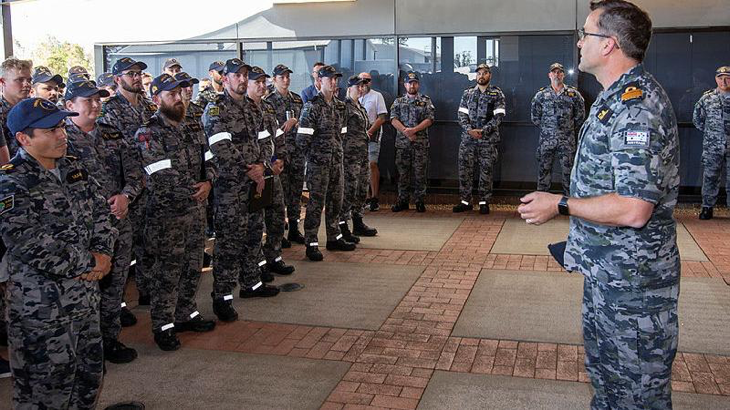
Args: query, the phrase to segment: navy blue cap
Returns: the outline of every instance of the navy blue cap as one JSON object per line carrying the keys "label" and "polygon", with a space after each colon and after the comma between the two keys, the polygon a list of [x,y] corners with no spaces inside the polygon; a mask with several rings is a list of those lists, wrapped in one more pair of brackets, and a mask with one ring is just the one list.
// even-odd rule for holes
{"label": "navy blue cap", "polygon": [[171,76],[165,73],[155,78],[154,78],[150,86],[150,91],[151,95],[157,95],[163,91],[169,91],[174,89],[178,87],[188,87],[190,84],[190,82],[186,80],[176,80],[175,77]]}
{"label": "navy blue cap", "polygon": [[730,66],[721,66],[723,67],[719,67],[716,71],[716,77],[723,76],[729,76],[730,74]]}
{"label": "navy blue cap", "polygon": [[106,87],[115,85],[114,79],[114,75],[109,72],[107,72],[100,74],[97,78],[97,84],[102,87]]}
{"label": "navy blue cap", "polygon": [[107,97],[111,94],[107,90],[99,89],[93,81],[87,80],[88,81],[70,83],[65,92],[64,96],[65,100],[71,100],[76,97],[89,97],[93,95],[98,94],[102,97]]}
{"label": "navy blue cap", "polygon": [[278,64],[274,69],[273,72],[273,76],[282,75],[286,73],[293,73],[293,71],[286,66],[282,64]]}
{"label": "navy blue cap", "polygon": [[236,73],[243,67],[247,68],[250,72],[251,66],[247,64],[240,59],[234,58],[226,61],[226,62],[222,71],[223,74]]}
{"label": "navy blue cap", "polygon": [[87,73],[71,73],[68,78],[68,82],[71,83],[78,82],[82,82],[92,80],[90,75]]}
{"label": "navy blue cap", "polygon": [[365,81],[363,79],[358,77],[357,75],[352,75],[348,80],[348,87],[361,84]]}
{"label": "navy blue cap", "polygon": [[197,78],[191,77],[188,73],[184,72],[180,72],[180,73],[175,74],[174,78],[178,81],[186,81],[188,82],[190,86],[196,84],[200,82]]}
{"label": "navy blue cap", "polygon": [[325,65],[327,66],[324,66],[318,70],[318,77],[322,78],[325,77],[341,77],[342,75],[341,73],[337,72],[335,68],[330,65]]}
{"label": "navy blue cap", "polygon": [[23,100],[14,106],[10,111],[7,118],[7,126],[13,135],[28,128],[48,129],[57,126],[61,120],[69,116],[78,116],[78,113],[59,109],[53,102],[40,98],[29,98]]}
{"label": "navy blue cap", "polygon": [[406,76],[404,82],[408,83],[413,82],[420,82],[420,77],[418,73],[418,72],[411,71],[406,74]]}
{"label": "navy blue cap", "polygon": [[209,71],[212,70],[219,72],[223,71],[225,64],[223,61],[215,61],[211,63],[209,67]]}
{"label": "navy blue cap", "polygon": [[258,79],[263,77],[267,78],[271,77],[267,74],[265,72],[261,67],[255,66],[249,70],[248,75],[248,79],[251,80],[258,80]]}
{"label": "navy blue cap", "polygon": [[88,70],[84,67],[79,65],[69,67],[68,74],[88,74]]}
{"label": "navy blue cap", "polygon": [[112,69],[112,73],[115,75],[120,75],[123,71],[127,70],[136,65],[141,69],[139,70],[145,70],[148,66],[143,62],[139,61],[135,61],[134,59],[128,57],[124,57],[116,61]]}
{"label": "navy blue cap", "polygon": [[54,75],[47,67],[43,66],[36,67],[32,76],[32,84],[43,83],[51,81],[55,82],[59,86],[63,84],[63,79],[59,74]]}

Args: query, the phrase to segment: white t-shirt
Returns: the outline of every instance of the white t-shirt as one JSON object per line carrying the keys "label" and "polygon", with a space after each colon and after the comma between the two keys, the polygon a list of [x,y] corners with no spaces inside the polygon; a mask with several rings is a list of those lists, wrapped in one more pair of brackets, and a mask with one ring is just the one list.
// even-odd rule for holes
{"label": "white t-shirt", "polygon": [[[376,120],[379,115],[388,113],[383,96],[380,92],[371,89],[368,93],[359,98],[359,101],[366,110],[371,124]],[[379,130],[379,134],[382,135],[382,125]]]}

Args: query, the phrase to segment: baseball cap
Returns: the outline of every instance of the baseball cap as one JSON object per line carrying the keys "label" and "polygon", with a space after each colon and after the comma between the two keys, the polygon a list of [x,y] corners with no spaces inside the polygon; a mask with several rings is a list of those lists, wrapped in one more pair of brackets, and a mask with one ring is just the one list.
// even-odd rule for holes
{"label": "baseball cap", "polygon": [[114,76],[110,72],[106,72],[101,74],[97,77],[97,82],[99,86],[103,87],[108,86],[112,86],[115,84],[114,81]]}
{"label": "baseball cap", "polygon": [[278,64],[274,69],[273,72],[273,76],[282,75],[286,73],[293,73],[293,71],[286,66],[282,64]]}
{"label": "baseball cap", "polygon": [[88,74],[88,70],[84,67],[79,65],[69,67],[68,74]]}
{"label": "baseball cap", "polygon": [[215,61],[211,63],[209,67],[209,71],[212,70],[219,72],[223,71],[224,66],[225,68],[225,63],[222,61]]}
{"label": "baseball cap", "polygon": [[102,97],[107,97],[111,94],[106,90],[100,89],[96,86],[94,82],[87,80],[88,81],[70,83],[65,92],[64,97],[67,100],[71,100],[76,97],[89,97],[98,93]]}
{"label": "baseball cap", "polygon": [[69,83],[77,82],[81,82],[91,80],[91,76],[87,73],[70,73],[68,77],[68,78]]}
{"label": "baseball cap", "polygon": [[730,76],[730,66],[721,66],[723,67],[719,67],[716,71],[716,77],[719,76]]}
{"label": "baseball cap", "polygon": [[176,78],[166,73],[164,73],[153,79],[153,80],[150,86],[150,91],[151,95],[157,95],[163,91],[169,91],[181,86],[184,87],[188,87],[190,84],[190,82],[186,80],[176,80]]}
{"label": "baseball cap", "polygon": [[348,82],[348,87],[361,84],[365,81],[364,80],[356,75],[352,75],[354,76],[349,77]]}
{"label": "baseball cap", "polygon": [[226,62],[222,71],[223,74],[236,73],[242,68],[247,68],[250,72],[251,66],[247,64],[238,58],[234,58],[226,61]]}
{"label": "baseball cap", "polygon": [[51,81],[55,82],[59,86],[63,84],[63,79],[59,74],[53,75],[50,69],[44,66],[36,67],[32,76],[32,84],[43,83]]}
{"label": "baseball cap", "polygon": [[420,82],[420,77],[418,73],[419,72],[410,71],[412,72],[408,72],[405,79],[405,82]]}
{"label": "baseball cap", "polygon": [[491,68],[488,64],[484,63],[480,63],[476,68],[475,72],[477,72],[482,69],[484,69],[488,71],[489,72],[491,72]]}
{"label": "baseball cap", "polygon": [[330,65],[328,65],[321,67],[318,71],[318,75],[320,78],[325,77],[341,77],[342,75],[341,73],[337,72],[337,71],[334,67]]}
{"label": "baseball cap", "polygon": [[170,58],[166,60],[163,66],[163,70],[171,67],[178,66],[182,68],[182,66],[176,58]]}
{"label": "baseball cap", "polygon": [[249,80],[256,80],[262,77],[269,78],[271,77],[267,74],[265,72],[261,67],[255,66],[249,70],[248,77]]}
{"label": "baseball cap", "polygon": [[191,77],[188,73],[184,72],[180,72],[180,73],[175,74],[174,79],[178,81],[187,81],[189,84],[189,86],[196,84],[200,82],[197,78]]}
{"label": "baseball cap", "polygon": [[112,69],[112,73],[115,75],[120,75],[124,71],[129,69],[134,66],[138,66],[140,70],[145,70],[148,66],[143,62],[139,61],[135,61],[134,59],[128,57],[124,57],[116,61]]}
{"label": "baseball cap", "polygon": [[551,65],[549,71],[551,72],[554,70],[559,69],[559,70],[564,72],[564,66],[561,64],[556,62]]}
{"label": "baseball cap", "polygon": [[7,118],[7,126],[13,135],[28,128],[35,128],[46,129],[55,127],[60,121],[69,116],[78,116],[78,113],[59,109],[55,104],[50,101],[40,98],[29,98],[23,100],[14,106],[10,111]]}

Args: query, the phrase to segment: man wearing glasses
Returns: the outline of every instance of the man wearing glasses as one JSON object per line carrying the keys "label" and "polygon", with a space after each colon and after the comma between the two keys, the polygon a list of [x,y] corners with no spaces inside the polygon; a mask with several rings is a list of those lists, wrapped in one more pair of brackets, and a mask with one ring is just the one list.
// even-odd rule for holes
{"label": "man wearing glasses", "polygon": [[322,62],[316,62],[313,66],[311,75],[313,79],[313,84],[305,88],[302,92],[301,96],[304,104],[308,101],[314,98],[320,92],[321,84],[321,80],[318,74],[320,69],[326,65]]}
{"label": "man wearing glasses", "polygon": [[564,254],[564,267],[569,271],[580,271],[584,276],[582,317],[586,369],[594,389],[591,409],[672,409],[670,376],[678,342],[677,306],[679,291],[680,259],[676,241],[676,223],[672,216],[677,201],[679,182],[679,147],[677,121],[667,94],[642,64],[651,38],[652,23],[647,13],[632,3],[620,0],[593,1],[583,29],[579,31],[580,70],[594,75],[604,90],[598,96],[580,133],[578,150],[571,176],[570,197],[536,191],[524,197],[518,211],[528,224],[541,224],[559,214],[570,215],[570,231]]}

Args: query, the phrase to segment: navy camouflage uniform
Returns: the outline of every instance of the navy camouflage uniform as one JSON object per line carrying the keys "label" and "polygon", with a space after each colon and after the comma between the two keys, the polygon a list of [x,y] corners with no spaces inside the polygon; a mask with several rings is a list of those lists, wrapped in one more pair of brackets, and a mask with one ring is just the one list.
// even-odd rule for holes
{"label": "navy camouflage uniform", "polygon": [[[498,148],[500,141],[500,132],[499,127],[506,113],[505,108],[505,96],[497,86],[488,85],[487,89],[482,93],[477,86],[464,90],[458,111],[458,117],[462,130],[458,159],[460,198],[463,204],[468,206],[471,202],[474,179],[474,172],[477,160],[479,164],[479,205],[487,205],[492,197],[493,175],[493,170],[498,158]],[[471,129],[482,129],[482,135],[481,139],[475,139],[466,133]]]}
{"label": "navy camouflage uniform", "polygon": [[[0,124],[2,127],[2,132],[0,132],[0,148],[6,145],[10,151],[11,146],[15,140],[14,136],[12,136],[6,125],[7,116],[11,108],[9,103],[4,97],[0,95]],[[0,333],[5,331],[7,325],[5,321],[6,304],[5,301],[5,283],[7,279],[7,273],[4,265],[0,264]],[[0,253],[4,254],[6,249],[4,243],[0,239]],[[11,151],[10,158],[14,155]]]}
{"label": "navy camouflage uniform", "polygon": [[577,89],[569,85],[565,85],[560,92],[555,92],[551,86],[541,88],[532,100],[531,109],[531,120],[540,130],[537,153],[538,171],[537,191],[548,191],[551,185],[551,177],[554,158],[557,154],[561,169],[563,192],[567,196],[570,186],[570,176],[576,149],[576,134],[585,119],[585,101]]}
{"label": "navy camouflage uniform", "polygon": [[214,89],[212,85],[209,85],[203,89],[204,90],[199,91],[194,102],[195,103],[204,108],[208,103],[215,102],[218,98],[220,94]]}
{"label": "navy camouflage uniform", "polygon": [[[284,159],[277,154],[278,158],[285,160],[285,168],[279,176],[282,185],[287,218],[290,224],[298,224],[301,213],[301,201],[302,191],[305,175],[305,159],[303,153],[296,145],[297,125],[285,135],[285,141],[288,151]],[[278,123],[283,124],[290,118],[299,118],[303,107],[302,98],[297,94],[290,91],[285,97],[275,90],[263,98],[274,106]]]}
{"label": "navy camouflage uniform", "polygon": [[[717,88],[706,92],[695,105],[693,115],[693,122],[696,128],[703,133],[703,143],[702,162],[703,166],[702,207],[715,207],[721,183],[723,163],[727,171],[730,167],[730,93],[723,94]],[[725,177],[726,192],[730,192],[730,173]],[[730,195],[727,195],[726,203],[730,207]]]}
{"label": "navy camouflage uniform", "polygon": [[344,184],[343,177],[343,151],[342,142],[346,133],[345,104],[335,97],[328,103],[322,94],[318,94],[305,103],[300,117],[297,138],[297,146],[304,153],[307,163],[307,185],[310,196],[307,206],[304,225],[305,235],[305,244],[309,246],[318,246],[318,232],[321,222],[322,209],[325,208],[325,217],[327,241],[336,241],[343,238],[338,224],[342,206]]}
{"label": "navy camouflage uniform", "polygon": [[148,194],[146,205],[145,240],[146,257],[150,258],[149,267],[152,330],[158,332],[174,328],[174,323],[185,323],[199,315],[195,298],[201,275],[205,242],[205,203],[198,202],[191,196],[196,192],[195,183],[214,180],[214,171],[209,161],[205,161],[205,154],[208,150],[201,124],[193,117],[187,117],[176,126],[159,111],[137,131],[136,138],[145,175],[146,187]]}
{"label": "navy camouflage uniform", "polygon": [[[131,203],[143,188],[142,172],[138,159],[136,147],[130,146],[128,142],[117,129],[98,121],[96,128],[90,133],[83,132],[67,117],[66,128],[69,144],[68,153],[79,158],[79,160],[100,185],[99,191],[107,200],[118,193],[127,196]],[[105,342],[117,340],[121,329],[119,309],[123,301],[123,295],[120,289],[124,289],[132,254],[132,227],[128,217],[121,219],[111,216],[113,224],[119,235],[114,245],[114,252],[111,272],[99,282],[102,296],[100,312],[102,336]]]}
{"label": "navy camouflage uniform", "polygon": [[58,176],[44,168],[23,149],[19,148],[14,159],[0,170],[0,231],[8,248],[5,256],[9,277],[7,285],[9,353],[13,378],[13,402],[16,409],[58,408],[95,409],[103,374],[103,352],[99,318],[100,293],[97,282],[81,279],[80,275],[90,272],[96,264],[91,252],[112,256],[117,232],[112,226],[108,206],[98,184],[75,157],[65,157],[56,161]]}
{"label": "navy camouflage uniform", "polygon": [[340,219],[340,224],[346,224],[351,218],[363,218],[362,209],[366,200],[369,186],[369,171],[368,148],[369,138],[367,134],[370,124],[367,112],[360,104],[347,97],[345,102],[347,109],[347,120],[346,124],[347,132],[343,142],[344,184],[344,191],[342,209]]}
{"label": "navy camouflage uniform", "polygon": [[[214,249],[215,261],[213,268],[213,299],[233,300],[232,292],[239,278],[243,279],[243,284],[248,288],[261,286],[259,260],[247,257],[258,253],[251,250],[247,236],[249,231],[248,220],[248,207],[250,190],[256,187],[246,173],[248,165],[259,163],[269,168],[273,149],[269,136],[259,141],[257,132],[252,123],[249,104],[245,97],[242,101],[235,101],[225,90],[216,103],[207,104],[203,117],[204,130],[207,137],[214,164],[218,173],[214,183],[216,240]],[[262,237],[258,237],[259,248]]]}
{"label": "navy camouflage uniform", "polygon": [[[158,107],[142,94],[138,94],[138,106],[132,106],[121,93],[114,94],[103,104],[99,121],[112,126],[120,131],[131,147],[136,147],[135,132],[153,116]],[[148,276],[145,272],[147,265],[144,261],[144,210],[146,198],[144,188],[137,196],[134,202],[130,204],[128,217],[132,225],[133,235],[133,258],[136,262],[135,267],[135,282],[140,293],[148,293]],[[123,287],[118,290],[123,294]]]}
{"label": "navy camouflage uniform", "polygon": [[[398,173],[398,203],[408,204],[412,194],[415,203],[425,203],[425,198],[427,183],[430,141],[429,141],[428,128],[417,133],[416,140],[412,142],[398,130],[395,141],[396,157],[396,166]],[[430,98],[423,94],[419,93],[411,99],[408,95],[401,96],[394,101],[390,109],[390,120],[397,119],[406,127],[411,128],[416,126],[427,119],[434,120],[435,108]]]}
{"label": "navy camouflage uniform", "polygon": [[680,258],[676,242],[676,223],[672,215],[677,201],[679,182],[679,144],[676,118],[668,96],[654,78],[639,64],[624,74],[608,89],[599,94],[580,133],[578,151],[571,179],[571,195],[580,199],[616,193],[623,197],[640,199],[655,205],[650,218],[643,228],[606,226],[575,217],[570,217],[570,231],[564,257],[567,271],[578,271],[584,275],[583,326],[586,368],[595,392],[591,405],[592,409],[671,409],[671,391],[670,378],[678,340],[677,304],[679,292]]}

